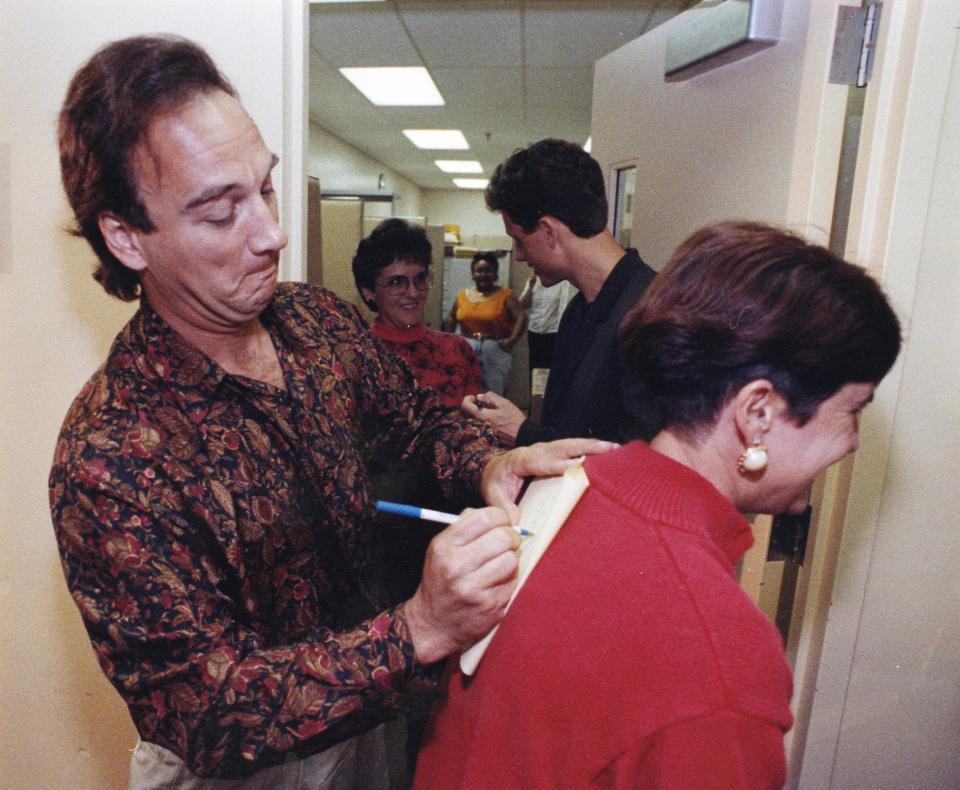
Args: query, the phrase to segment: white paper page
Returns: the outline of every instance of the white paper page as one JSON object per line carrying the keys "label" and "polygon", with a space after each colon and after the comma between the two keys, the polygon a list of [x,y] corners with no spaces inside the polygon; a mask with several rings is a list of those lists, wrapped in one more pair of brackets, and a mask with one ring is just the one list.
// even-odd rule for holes
{"label": "white paper page", "polygon": [[[589,484],[587,477],[581,464],[569,469],[561,476],[539,478],[531,482],[519,504],[521,516],[518,526],[534,534],[524,539],[519,552],[518,581],[507,607],[507,612],[531,572],[545,552]],[[461,654],[460,662],[461,671],[467,675],[472,675],[488,645],[498,629],[496,625],[489,633]]]}

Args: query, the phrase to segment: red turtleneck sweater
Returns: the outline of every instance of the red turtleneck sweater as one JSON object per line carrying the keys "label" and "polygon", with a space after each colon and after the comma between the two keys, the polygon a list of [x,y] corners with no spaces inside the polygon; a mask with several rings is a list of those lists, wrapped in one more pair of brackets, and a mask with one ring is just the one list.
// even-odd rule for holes
{"label": "red turtleneck sweater", "polygon": [[739,789],[777,788],[785,782],[783,736],[793,722],[789,708],[792,680],[777,631],[741,590],[732,569],[752,541],[749,525],[706,479],[637,441],[614,452],[588,458],[585,466],[591,485],[517,597],[472,679],[462,676],[453,659],[417,765],[416,788],[524,789],[569,787]]}

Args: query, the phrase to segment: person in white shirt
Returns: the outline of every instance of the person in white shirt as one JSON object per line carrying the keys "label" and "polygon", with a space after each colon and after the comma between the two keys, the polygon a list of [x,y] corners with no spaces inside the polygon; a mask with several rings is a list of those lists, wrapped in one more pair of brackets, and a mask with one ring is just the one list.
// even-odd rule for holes
{"label": "person in white shirt", "polygon": [[521,305],[528,313],[529,368],[531,372],[536,368],[550,369],[552,363],[557,332],[561,316],[568,302],[576,292],[575,287],[567,280],[548,287],[544,286],[536,273],[532,273],[524,288],[520,298]]}

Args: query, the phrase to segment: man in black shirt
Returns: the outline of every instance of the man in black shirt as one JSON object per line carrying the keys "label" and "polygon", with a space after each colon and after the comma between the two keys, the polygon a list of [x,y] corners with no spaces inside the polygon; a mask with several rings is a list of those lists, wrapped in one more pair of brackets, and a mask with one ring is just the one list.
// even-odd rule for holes
{"label": "man in black shirt", "polygon": [[616,335],[621,321],[656,275],[633,249],[625,250],[607,229],[607,199],[600,165],[578,145],[548,138],[516,152],[496,169],[486,192],[487,208],[501,213],[506,233],[514,240],[516,260],[527,262],[547,287],[568,279],[579,291],[563,312],[539,425],[531,420],[512,402],[494,393],[466,397],[461,405],[464,413],[488,421],[504,444],[523,446],[550,439],[577,436],[621,441],[636,438],[651,439],[659,425],[652,406],[626,406],[649,403],[622,364]]}

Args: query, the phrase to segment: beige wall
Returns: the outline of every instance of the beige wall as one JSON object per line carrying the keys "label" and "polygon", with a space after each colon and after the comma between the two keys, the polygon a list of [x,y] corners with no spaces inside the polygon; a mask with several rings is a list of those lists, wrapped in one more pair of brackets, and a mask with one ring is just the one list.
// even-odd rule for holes
{"label": "beige wall", "polygon": [[[403,217],[423,216],[422,202],[423,198],[422,190],[404,177],[358,149],[325,130],[311,120],[309,138],[308,173],[319,180],[322,191],[342,191],[360,194],[392,194],[394,198],[393,215]],[[379,178],[383,175],[383,187],[378,187]]]}
{"label": "beige wall", "polygon": [[794,132],[801,79],[809,2],[784,2],[781,40],[776,46],[724,67],[683,82],[667,83],[663,81],[664,43],[668,32],[688,23],[699,11],[683,13],[596,62],[592,120],[592,152],[608,177],[613,166],[636,163],[637,173],[631,243],[651,266],[659,270],[674,248],[690,232],[709,221],[724,218],[752,218],[781,223],[786,222]]}
{"label": "beige wall", "polygon": [[502,221],[498,213],[490,212],[486,207],[482,190],[424,190],[423,212],[431,224],[456,224],[460,226],[462,242],[466,245],[481,246],[475,236],[503,236],[504,230]]}
{"label": "beige wall", "polygon": [[948,0],[910,0],[885,7],[875,75],[868,89],[847,252],[879,272],[901,316],[905,332],[904,352],[863,421],[861,448],[851,469],[850,492],[825,632],[809,731],[799,779],[800,788],[960,788],[960,718],[960,595],[956,567],[960,552],[960,411],[960,317],[960,240],[955,229],[960,206],[960,6]]}
{"label": "beige wall", "polygon": [[[75,0],[71,2],[0,0],[0,147],[9,146],[9,193],[0,197],[0,210],[8,203],[11,239],[0,238],[0,525],[3,549],[0,555],[1,667],[0,787],[9,788],[62,788],[100,790],[125,787],[129,753],[136,736],[120,700],[102,677],[62,578],[47,507],[46,480],[58,427],[71,398],[103,358],[112,339],[132,309],[106,296],[90,277],[92,254],[85,244],[62,233],[69,216],[60,188],[54,133],[57,111],[72,71],[103,42],[130,34],[163,31],[182,33],[205,45],[238,89],[246,106],[259,124],[268,145],[284,157],[292,135],[284,126],[284,35],[290,34],[292,4],[251,0],[165,0],[160,4],[122,0]],[[277,187],[283,189],[284,168],[281,164]]]}

